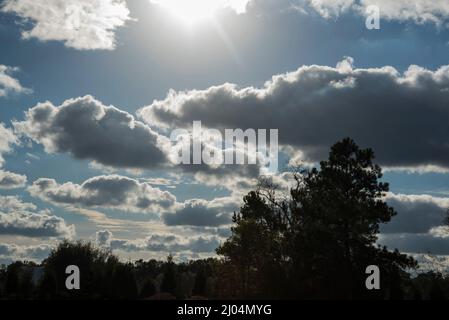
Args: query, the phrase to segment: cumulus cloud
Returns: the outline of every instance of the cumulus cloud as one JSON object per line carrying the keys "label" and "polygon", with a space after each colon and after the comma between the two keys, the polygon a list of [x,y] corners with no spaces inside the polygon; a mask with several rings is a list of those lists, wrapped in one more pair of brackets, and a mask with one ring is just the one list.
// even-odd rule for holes
{"label": "cumulus cloud", "polygon": [[11,93],[21,94],[19,93],[31,93],[33,90],[23,87],[17,78],[14,78],[12,74],[18,70],[18,68],[6,66],[4,65],[0,65],[0,97],[5,97]]}
{"label": "cumulus cloud", "polygon": [[42,144],[48,153],[69,153],[79,159],[91,159],[103,165],[124,168],[152,168],[164,164],[166,160],[166,156],[163,150],[163,146],[167,139],[160,136],[141,122],[135,120],[133,116],[112,106],[105,106],[91,96],[79,97],[81,98],[66,100],[59,108],[48,102],[39,104],[26,112],[25,120],[21,122],[14,122],[15,129],[20,133],[29,137],[38,143]]}
{"label": "cumulus cloud", "polygon": [[316,10],[319,14],[325,18],[329,18],[337,16],[346,11],[350,9],[357,4],[355,0],[307,0],[310,6]]}
{"label": "cumulus cloud", "polygon": [[[2,168],[5,162],[4,155],[5,154],[12,152],[13,146],[19,144],[20,142],[18,138],[10,128],[6,128],[3,123],[0,123],[0,169]],[[23,187],[26,183],[27,179],[26,176],[4,170],[0,170],[0,189],[11,189]],[[0,77],[1,80],[1,74]]]}
{"label": "cumulus cloud", "polygon": [[[181,142],[170,141],[168,137],[154,131],[147,125],[140,121],[135,120],[133,116],[112,106],[106,106],[91,96],[86,96],[68,100],[58,107],[48,102],[39,104],[27,111],[23,121],[13,121],[13,125],[19,135],[25,136],[42,145],[47,153],[68,153],[78,159],[91,159],[91,167],[110,173],[114,172],[118,169],[123,168],[134,174],[140,174],[143,169],[171,169],[173,173],[186,173],[191,174],[199,180],[209,177],[214,180],[220,179],[223,183],[238,179],[257,178],[260,172],[262,161],[257,164],[237,165],[218,165],[202,163],[198,165],[178,164],[174,159],[174,155],[179,149],[179,143],[184,143],[183,138]],[[244,152],[243,146],[238,146],[234,149],[223,150],[220,152]],[[206,143],[202,142],[203,149]],[[190,158],[194,157],[191,151]]]}
{"label": "cumulus cloud", "polygon": [[251,128],[279,128],[279,141],[281,145],[291,147],[300,151],[306,161],[314,162],[326,158],[330,146],[338,140],[350,135],[360,146],[373,148],[381,165],[392,167],[414,167],[430,165],[449,168],[449,156],[448,139],[445,133],[449,131],[449,66],[444,66],[434,71],[411,65],[403,74],[391,67],[360,69],[354,68],[352,58],[345,58],[336,68],[316,65],[300,67],[297,71],[273,76],[262,88],[248,87],[240,88],[232,84],[214,86],[207,89],[176,92],[171,90],[165,98],[139,110],[138,115],[149,124],[164,127],[186,127],[195,120],[200,120],[204,126],[211,128],[240,128],[244,130]]}
{"label": "cumulus cloud", "polygon": [[153,186],[148,182],[117,175],[108,175],[90,178],[81,184],[77,184],[70,182],[59,184],[54,179],[42,178],[35,181],[27,189],[33,197],[58,205],[82,208],[106,208],[138,213],[147,213],[162,214],[162,219],[167,225],[176,226],[182,225],[191,226],[217,226],[229,224],[231,213],[238,208],[239,199],[232,197],[217,198],[210,201],[199,199],[188,200],[184,202],[178,202],[175,196],[167,191],[163,191]]}
{"label": "cumulus cloud", "polygon": [[440,255],[445,255],[449,254],[449,229],[445,224],[445,220],[449,206],[449,198],[434,197],[429,195],[413,195],[395,194],[389,193],[385,200],[397,211],[397,215],[387,224],[382,225],[378,243],[382,245],[385,245],[391,249],[398,249],[403,252],[422,254],[429,253]]}
{"label": "cumulus cloud", "polygon": [[10,235],[30,237],[47,237],[72,238],[75,234],[75,229],[74,225],[67,225],[64,219],[53,215],[45,211],[37,213],[22,211],[15,211],[13,212],[4,213],[0,212],[0,235]]}
{"label": "cumulus cloud", "polygon": [[6,128],[4,124],[0,122],[0,168],[3,166],[5,161],[3,155],[12,151],[12,147],[19,144],[19,140],[18,138],[10,128]]}
{"label": "cumulus cloud", "polygon": [[420,253],[422,254],[429,253],[437,255],[449,255],[449,239],[447,238],[437,237],[429,233],[397,233],[393,234],[382,234],[379,238],[379,243],[388,247],[389,248],[396,248],[402,252],[413,253]]}
{"label": "cumulus cloud", "polygon": [[11,172],[0,170],[0,189],[12,189],[24,187],[28,178],[24,175],[22,175]]}
{"label": "cumulus cloud", "polygon": [[381,229],[382,233],[426,233],[430,232],[432,228],[438,227],[444,224],[444,221],[447,216],[447,211],[449,208],[449,198],[441,198],[428,195],[413,195],[395,194],[389,193],[386,198],[387,203],[395,209],[399,213],[387,224],[383,225]]}
{"label": "cumulus cloud", "polygon": [[170,193],[153,187],[148,183],[135,180],[127,177],[116,175],[110,175],[108,176],[100,176],[91,178],[80,184],[69,182],[63,184],[59,184],[53,179],[42,178],[35,181],[28,189],[31,195],[46,201],[56,204],[69,205],[77,207],[98,207],[118,209],[133,212],[158,213],[171,209],[176,203],[176,198]]}
{"label": "cumulus cloud", "polygon": [[113,250],[119,250],[131,252],[140,251],[147,251],[171,253],[183,252],[200,253],[212,253],[220,244],[220,239],[214,236],[182,237],[172,234],[154,234],[142,239],[131,240],[119,239],[114,238],[112,232],[105,230],[101,230],[96,233],[96,240],[98,244],[109,248]]}
{"label": "cumulus cloud", "polygon": [[28,0],[5,0],[1,8],[1,11],[15,14],[32,27],[23,31],[21,36],[25,39],[35,38],[41,41],[60,41],[64,42],[65,46],[81,50],[87,50],[104,49],[109,50],[114,49],[116,45],[115,36],[115,30],[124,25],[130,18],[129,11],[125,0],[46,0],[42,1]]}
{"label": "cumulus cloud", "polygon": [[432,23],[439,26],[447,24],[449,17],[449,3],[445,0],[397,0],[393,1],[387,0],[306,0],[306,2],[322,16],[325,18],[332,18],[337,17],[341,14],[350,11],[363,15],[365,15],[367,6],[375,6],[379,7],[382,19],[404,22],[410,21],[418,24],[427,23]]}
{"label": "cumulus cloud", "polygon": [[238,204],[233,198],[218,198],[211,201],[208,201],[200,199],[193,199],[185,202],[173,213],[166,213],[163,215],[163,219],[166,224],[170,226],[177,226],[181,225],[188,226],[216,226],[225,225],[231,223],[231,216],[232,212],[238,209]]}
{"label": "cumulus cloud", "polygon": [[23,211],[36,210],[37,208],[35,204],[31,203],[23,202],[19,197],[15,196],[0,196],[0,211],[6,212],[19,211]]}
{"label": "cumulus cloud", "polygon": [[29,246],[3,243],[0,243],[0,259],[3,263],[8,264],[14,261],[21,260],[40,262],[48,256],[54,246],[49,244],[31,245]]}

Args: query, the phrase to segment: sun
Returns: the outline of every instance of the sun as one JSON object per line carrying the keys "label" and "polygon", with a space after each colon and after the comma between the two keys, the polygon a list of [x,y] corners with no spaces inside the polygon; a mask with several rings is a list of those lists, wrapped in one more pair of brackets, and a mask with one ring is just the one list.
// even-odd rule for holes
{"label": "sun", "polygon": [[244,6],[248,0],[151,0],[151,2],[155,3],[165,8],[179,19],[186,23],[191,24],[204,20],[211,19],[218,10],[228,6],[236,11],[241,10],[240,7]]}
{"label": "sun", "polygon": [[213,0],[158,0],[156,1],[152,1],[160,5],[176,16],[176,17],[185,22],[191,24],[199,21],[208,19],[212,18],[219,7],[219,1]]}

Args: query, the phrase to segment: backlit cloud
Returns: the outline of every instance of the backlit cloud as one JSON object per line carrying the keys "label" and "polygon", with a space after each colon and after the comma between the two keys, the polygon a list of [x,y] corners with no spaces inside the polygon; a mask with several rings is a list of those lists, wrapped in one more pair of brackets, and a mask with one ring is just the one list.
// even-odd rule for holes
{"label": "backlit cloud", "polygon": [[61,41],[68,47],[83,50],[105,49],[110,50],[116,47],[115,30],[124,25],[130,18],[129,11],[125,0],[45,0],[41,1],[29,0],[7,0],[2,4],[1,11],[15,14],[28,24],[32,24],[30,28],[25,28],[22,33],[22,37],[25,39],[35,38],[41,41]]}

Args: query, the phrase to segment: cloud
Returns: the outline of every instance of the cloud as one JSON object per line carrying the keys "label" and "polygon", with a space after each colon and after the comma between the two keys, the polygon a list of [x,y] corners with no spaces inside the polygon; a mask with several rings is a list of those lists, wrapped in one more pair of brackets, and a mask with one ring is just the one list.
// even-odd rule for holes
{"label": "cloud", "polygon": [[108,230],[101,230],[96,232],[96,243],[101,246],[105,246],[109,247],[110,245],[111,239],[112,241],[113,236],[112,232]]}
{"label": "cloud", "polygon": [[65,101],[61,106],[56,107],[49,102],[39,104],[26,112],[24,121],[13,123],[16,130],[21,134],[28,136],[36,142],[42,144],[48,153],[69,153],[77,159],[90,159],[107,166],[144,169],[152,168],[162,165],[166,162],[166,156],[163,150],[163,146],[167,139],[160,136],[141,122],[135,120],[133,116],[112,106],[105,106],[91,96],[87,96]]}
{"label": "cloud", "polygon": [[12,76],[13,73],[19,70],[18,68],[5,66],[6,65],[0,65],[0,97],[5,97],[12,93],[20,94],[23,93],[27,94],[32,92],[32,90],[24,87],[21,84],[17,79]]}
{"label": "cloud", "polygon": [[38,208],[32,203],[27,203],[22,201],[19,197],[15,196],[0,196],[0,211],[5,212],[22,211],[35,210]]}
{"label": "cloud", "polygon": [[232,198],[218,198],[211,201],[208,201],[200,199],[195,199],[184,202],[180,208],[173,213],[163,213],[163,219],[166,225],[173,226],[177,226],[181,225],[186,226],[217,226],[229,224],[231,223],[231,216],[232,212],[238,209],[238,204]]}
{"label": "cloud", "polygon": [[325,18],[329,18],[333,17],[338,16],[342,13],[356,6],[356,0],[306,0],[306,2],[322,16]]}
{"label": "cloud", "polygon": [[178,202],[175,196],[168,192],[152,186],[149,182],[143,182],[127,177],[116,175],[108,175],[90,178],[81,184],[70,182],[59,184],[54,179],[42,178],[35,181],[27,189],[32,196],[56,205],[61,205],[73,208],[105,208],[137,213],[145,213],[162,214],[162,219],[167,225],[174,226],[184,225],[195,226],[219,226],[231,223],[230,214],[238,208],[239,199],[232,197],[217,198],[210,201],[199,199],[194,199],[183,202]]}
{"label": "cloud", "polygon": [[[190,3],[186,5],[192,5],[191,2],[195,7],[198,6],[207,7],[203,10],[207,12],[212,12],[218,10],[227,8],[233,10],[239,14],[246,12],[246,7],[251,0],[206,0],[208,1],[200,0],[190,0]],[[150,0],[151,3],[165,7],[172,8],[176,6],[179,7],[184,8],[183,5],[184,5],[183,1],[175,0]]]}
{"label": "cloud", "polygon": [[55,180],[43,178],[36,180],[28,189],[31,195],[48,202],[79,207],[95,208],[100,207],[117,209],[131,212],[152,213],[159,213],[171,209],[176,203],[176,198],[170,193],[153,187],[148,183],[135,180],[127,177],[116,175],[110,175],[108,176],[100,176],[91,178],[80,184],[69,182],[62,184],[58,184]]}
{"label": "cloud", "polygon": [[27,177],[24,175],[22,175],[6,171],[0,170],[0,189],[12,189],[24,187],[26,185]]}
{"label": "cloud", "polygon": [[[218,179],[231,181],[235,179],[257,178],[260,171],[260,165],[225,165],[219,166],[202,163],[201,165],[177,165],[173,158],[178,149],[167,137],[154,131],[147,125],[137,120],[130,114],[112,106],[106,106],[91,96],[86,96],[67,100],[59,108],[48,102],[39,104],[25,112],[25,119],[21,121],[13,121],[14,128],[19,135],[28,137],[37,143],[42,144],[47,153],[68,153],[78,159],[87,159],[92,160],[90,166],[108,173],[115,172],[119,167],[140,174],[143,169],[172,169],[172,173],[186,173],[194,175],[198,174],[198,179],[204,179],[204,176]],[[241,148],[236,148],[238,152],[243,152]]]}
{"label": "cloud", "polygon": [[14,261],[21,260],[40,262],[48,256],[52,249],[54,249],[54,246],[49,244],[44,244],[25,246],[27,245],[18,245],[14,244],[0,243],[0,261],[5,264],[8,264]]}
{"label": "cloud", "polygon": [[[0,123],[0,169],[2,168],[5,162],[4,155],[5,154],[12,152],[13,146],[21,144],[18,138],[10,128],[6,128],[3,123]],[[0,170],[0,189],[13,189],[22,187],[26,184],[27,178],[26,176],[11,172],[2,170]],[[0,77],[1,80],[1,74]]]}
{"label": "cloud", "polygon": [[50,214],[44,211],[42,212],[36,213],[25,211],[16,211],[5,213],[0,212],[0,235],[9,235],[31,237],[44,237],[71,238],[75,235],[75,229],[74,225],[67,225],[64,219]]}
{"label": "cloud", "polygon": [[449,239],[435,236],[430,233],[402,233],[404,234],[398,233],[394,234],[384,234],[379,237],[379,243],[386,246],[391,249],[397,249],[402,252],[413,253],[429,253],[437,255],[449,255]]}
{"label": "cloud", "polygon": [[13,145],[17,145],[20,143],[18,138],[10,128],[6,128],[4,124],[0,122],[0,168],[3,166],[5,161],[3,155],[12,151],[12,147]]}
{"label": "cloud", "polygon": [[386,246],[390,249],[397,249],[403,252],[424,254],[425,253],[430,253],[438,255],[449,255],[449,230],[444,221],[447,216],[447,211],[449,207],[449,198],[434,197],[429,195],[409,195],[388,193],[385,199],[389,205],[393,207],[397,212],[390,222],[381,226],[381,233],[379,236],[378,243]]}
{"label": "cloud", "polygon": [[171,234],[154,234],[142,239],[130,240],[118,239],[114,238],[112,232],[105,230],[101,230],[96,233],[96,240],[97,244],[107,247],[113,250],[120,250],[130,252],[146,251],[172,253],[182,252],[199,253],[212,253],[220,244],[220,239],[214,236],[182,237]]}
{"label": "cloud", "polygon": [[379,7],[381,15],[381,19],[403,22],[413,22],[419,24],[428,23],[432,23],[438,26],[447,24],[449,20],[449,3],[445,0],[397,0],[393,1],[387,0],[306,0],[306,3],[325,18],[334,18],[346,12],[351,11],[364,16],[368,6],[375,6]]}
{"label": "cloud", "polygon": [[446,134],[449,130],[449,66],[443,66],[434,72],[417,66],[411,66],[402,74],[392,67],[354,69],[352,58],[346,58],[335,67],[313,65],[300,67],[297,71],[273,76],[262,88],[249,87],[239,88],[233,84],[225,84],[211,87],[205,90],[197,90],[176,92],[171,90],[165,98],[139,110],[138,115],[150,125],[164,127],[188,127],[193,121],[200,120],[205,127],[223,129],[228,128],[279,129],[279,144],[299,150],[307,161],[315,162],[327,157],[329,147],[338,140],[350,135],[360,146],[373,148],[381,165],[392,167],[413,167],[430,165],[449,168],[449,139]]}
{"label": "cloud", "polygon": [[449,198],[440,198],[427,195],[411,195],[395,194],[389,193],[386,198],[387,203],[395,209],[398,213],[388,224],[382,225],[381,230],[382,233],[427,233],[433,228],[443,225],[449,208]]}
{"label": "cloud", "polygon": [[47,0],[43,1],[27,0],[5,0],[1,8],[1,11],[15,14],[32,27],[22,31],[22,37],[25,39],[35,38],[41,41],[61,41],[68,47],[80,50],[90,50],[101,49],[110,50],[114,49],[116,45],[115,36],[115,30],[124,25],[130,18],[129,11],[125,0]]}

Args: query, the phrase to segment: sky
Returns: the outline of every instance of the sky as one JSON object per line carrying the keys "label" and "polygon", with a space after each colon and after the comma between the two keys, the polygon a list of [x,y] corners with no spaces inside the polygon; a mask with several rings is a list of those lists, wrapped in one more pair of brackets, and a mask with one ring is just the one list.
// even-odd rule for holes
{"label": "sky", "polygon": [[[312,164],[326,158],[330,145],[349,135],[362,147],[372,147],[390,185],[386,200],[399,213],[388,225],[382,226],[378,243],[415,255],[431,253],[445,259],[449,254],[449,230],[443,223],[449,199],[449,1],[438,0],[87,0],[2,0],[0,9],[0,264],[19,259],[39,261],[62,239],[91,241],[108,248],[125,260],[163,258],[172,253],[178,261],[213,256],[215,248],[229,236],[232,212],[240,207],[243,195],[253,188],[262,172],[259,165],[174,165],[169,140],[172,130],[191,127],[194,120],[211,129],[277,129],[280,149],[279,170],[271,176],[282,190],[287,190],[292,180],[286,166],[295,161]],[[379,9],[380,29],[367,29],[366,22],[370,5]]]}

